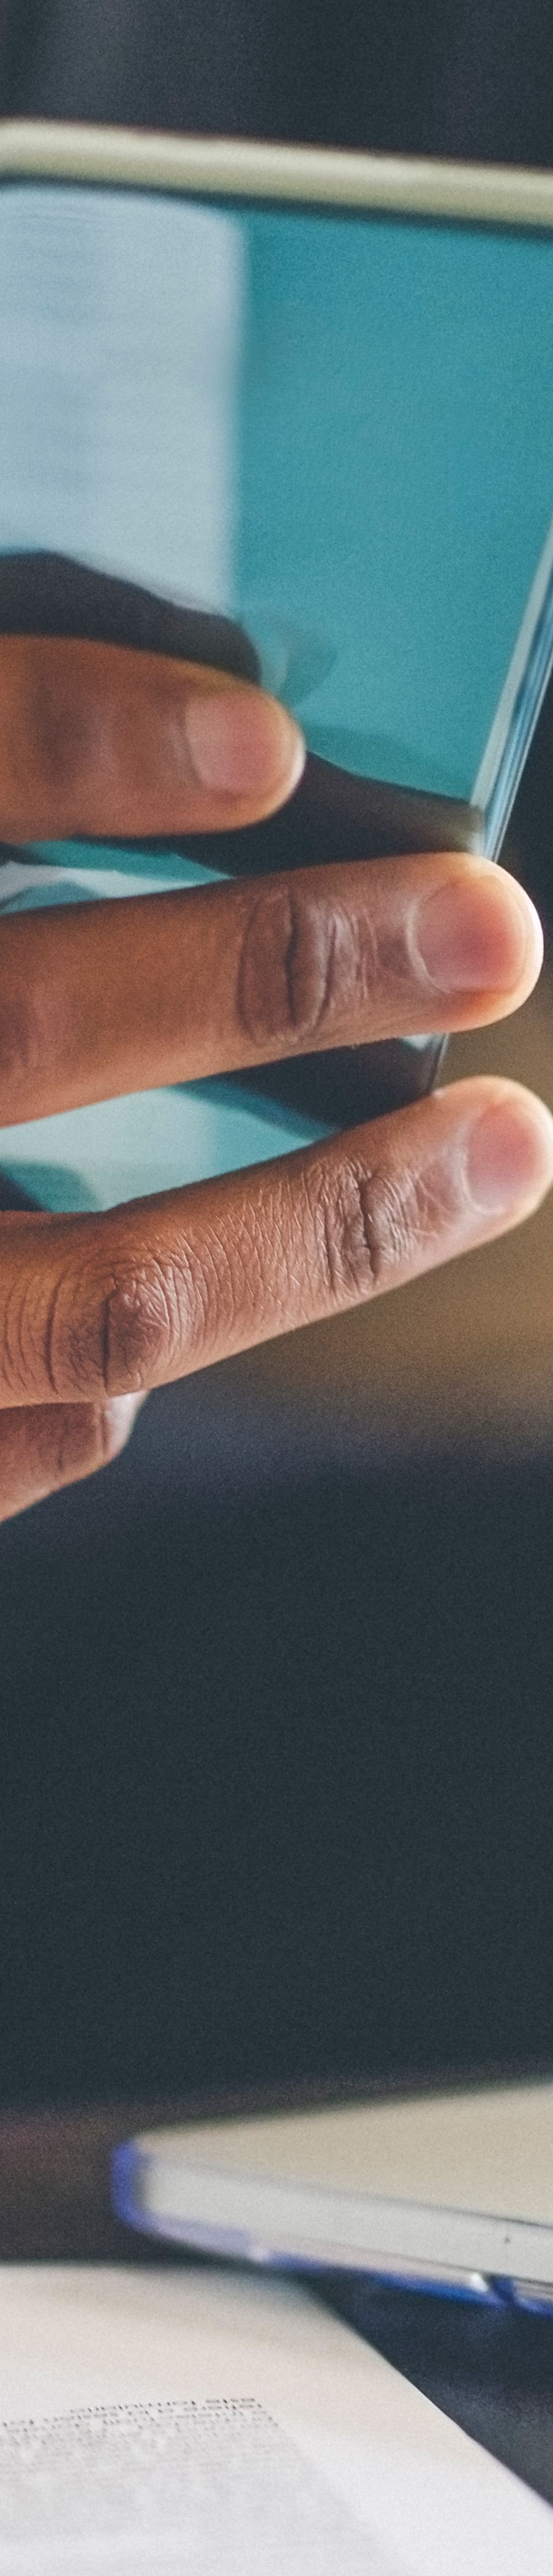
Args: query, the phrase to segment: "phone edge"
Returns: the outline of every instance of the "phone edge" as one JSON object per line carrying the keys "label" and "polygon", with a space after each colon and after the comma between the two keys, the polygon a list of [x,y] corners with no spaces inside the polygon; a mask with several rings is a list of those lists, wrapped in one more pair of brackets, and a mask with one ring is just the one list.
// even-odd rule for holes
{"label": "phone edge", "polygon": [[215,137],[182,136],[107,126],[27,119],[7,119],[0,123],[0,179],[55,179],[229,197],[301,202],[316,206],[414,215],[503,227],[553,230],[553,175],[548,170],[355,152]]}

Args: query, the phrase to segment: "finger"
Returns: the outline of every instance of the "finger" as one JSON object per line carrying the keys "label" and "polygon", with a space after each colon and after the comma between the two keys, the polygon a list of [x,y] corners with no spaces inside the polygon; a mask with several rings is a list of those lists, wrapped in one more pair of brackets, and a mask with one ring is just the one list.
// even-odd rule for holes
{"label": "finger", "polygon": [[99,1471],[120,1454],[132,1431],[138,1407],[136,1398],[125,1396],[95,1405],[81,1404],[39,1406],[0,1415],[0,1523],[10,1519],[49,1494]]}
{"label": "finger", "polygon": [[0,934],[0,1125],[130,1091],[190,1080],[300,1053],[400,1035],[428,1027],[456,1029],[499,1017],[526,999],[539,972],[544,947],[538,917],[523,888],[489,862],[454,853],[302,872],[102,905],[66,907],[4,920]]}
{"label": "finger", "polygon": [[83,641],[26,636],[0,637],[0,834],[7,840],[105,835],[114,838],[230,829],[268,816],[285,800],[299,780],[305,757],[302,735],[287,711],[256,688],[219,672],[163,656]]}
{"label": "finger", "polygon": [[553,1120],[543,1106],[519,1086],[491,1079],[455,1085],[405,1111],[273,1163],[115,1210],[101,1218],[9,1217],[4,1237],[0,1295],[0,1405],[102,1400],[160,1384],[283,1332],[351,1307],[505,1231],[536,1206],[553,1179]]}

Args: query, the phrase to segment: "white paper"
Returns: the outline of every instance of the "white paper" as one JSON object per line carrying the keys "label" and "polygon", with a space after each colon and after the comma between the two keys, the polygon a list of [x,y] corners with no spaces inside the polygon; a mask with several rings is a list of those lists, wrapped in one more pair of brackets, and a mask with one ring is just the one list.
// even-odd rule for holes
{"label": "white paper", "polygon": [[[332,2576],[339,2565],[355,2576],[363,2576],[367,2565],[367,2542],[359,2523],[264,2410],[251,2401],[184,2401],[178,2404],[82,2409],[54,2421],[8,2427],[0,2435],[0,2546],[4,2568],[72,2568],[109,2569],[111,2576],[122,2576],[131,2556],[133,2568],[156,2566],[157,2571],[186,2567],[199,2576],[219,2576],[222,2566],[241,2576],[255,2576],[261,2565],[299,2572],[315,2565],[321,2576]],[[370,2564],[384,2565],[378,2550]]]}
{"label": "white paper", "polygon": [[553,2576],[553,2514],[302,2288],[236,2270],[30,2266],[0,2271],[0,2568],[7,2576],[142,2576],[256,2576],[446,2576]]}

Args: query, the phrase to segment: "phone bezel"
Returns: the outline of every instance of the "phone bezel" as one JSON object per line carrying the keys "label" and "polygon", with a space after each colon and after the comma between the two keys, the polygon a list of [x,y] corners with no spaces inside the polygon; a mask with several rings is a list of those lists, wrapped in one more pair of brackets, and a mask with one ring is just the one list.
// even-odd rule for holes
{"label": "phone bezel", "polygon": [[505,228],[553,231],[553,173],[538,169],[351,152],[217,137],[209,138],[43,120],[7,119],[0,127],[0,179],[54,179],[206,195],[391,213]]}

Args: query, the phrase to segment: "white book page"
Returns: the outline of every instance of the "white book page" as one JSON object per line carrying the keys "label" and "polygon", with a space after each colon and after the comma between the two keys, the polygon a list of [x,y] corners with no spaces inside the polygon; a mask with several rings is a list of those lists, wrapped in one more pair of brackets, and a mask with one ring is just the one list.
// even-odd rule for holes
{"label": "white book page", "polygon": [[246,2576],[446,2576],[517,2576],[553,2576],[553,2516],[547,2506],[495,2462],[300,2286],[248,2273],[191,2266],[181,2271],[49,2266],[7,2267],[0,2272],[0,2567],[6,2576],[147,2576]]}

